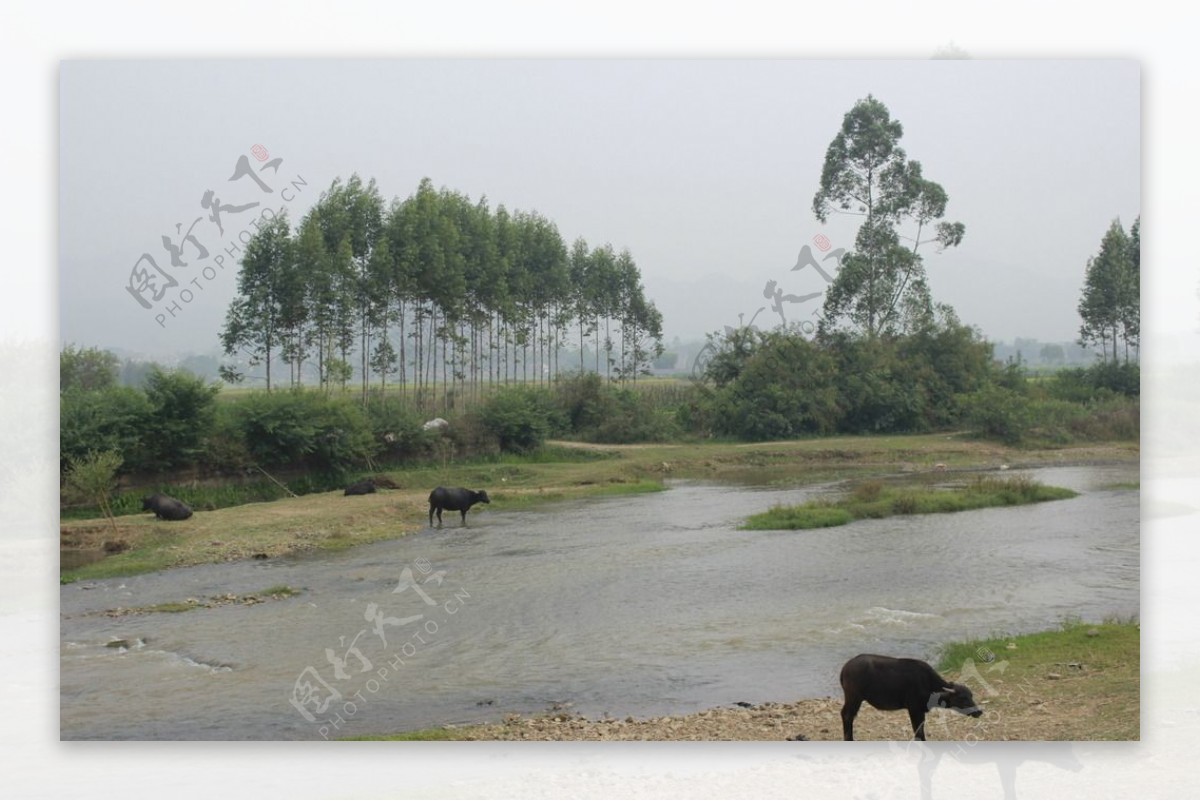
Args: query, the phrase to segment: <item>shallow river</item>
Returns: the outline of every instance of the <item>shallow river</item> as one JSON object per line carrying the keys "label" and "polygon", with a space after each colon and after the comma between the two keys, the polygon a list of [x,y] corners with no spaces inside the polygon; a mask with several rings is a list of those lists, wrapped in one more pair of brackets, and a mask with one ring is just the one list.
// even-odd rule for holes
{"label": "shallow river", "polygon": [[[1133,617],[1139,614],[1139,491],[1113,486],[1138,480],[1137,465],[1028,470],[1036,480],[1081,491],[1076,499],[1016,508],[860,522],[843,527],[797,532],[736,531],[747,514],[803,501],[831,488],[766,489],[685,482],[663,493],[562,503],[534,511],[504,512],[476,506],[465,529],[449,514],[444,528],[334,554],[181,569],[157,574],[68,585],[61,589],[61,735],[63,739],[320,739],[501,718],[507,712],[537,712],[559,703],[588,716],[679,714],[713,706],[838,694],[837,673],[846,658],[867,651],[931,658],[940,642],[1000,632],[1018,633],[1053,626],[1065,618]],[[259,592],[277,584],[304,589],[299,596],[251,605],[108,618],[103,610]]]}

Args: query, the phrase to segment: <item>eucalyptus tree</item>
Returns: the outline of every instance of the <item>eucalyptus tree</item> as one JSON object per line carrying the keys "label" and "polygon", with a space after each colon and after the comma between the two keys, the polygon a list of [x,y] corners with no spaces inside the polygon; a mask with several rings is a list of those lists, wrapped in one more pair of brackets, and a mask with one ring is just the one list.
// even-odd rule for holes
{"label": "eucalyptus tree", "polygon": [[315,350],[319,384],[324,390],[329,387],[327,361],[332,350],[336,313],[336,282],[333,270],[333,256],[327,252],[315,211],[305,216],[295,234],[295,268],[302,281],[304,306],[307,310],[303,332],[303,348]]}
{"label": "eucalyptus tree", "polygon": [[1099,253],[1088,260],[1082,294],[1077,308],[1082,320],[1079,343],[1083,345],[1099,344],[1106,362],[1111,347],[1113,362],[1118,361],[1118,339],[1123,338],[1125,343],[1125,358],[1128,362],[1128,348],[1132,341],[1136,347],[1138,324],[1137,313],[1131,310],[1137,308],[1139,292],[1131,239],[1125,232],[1119,220],[1113,220],[1102,240]]}
{"label": "eucalyptus tree", "polygon": [[503,367],[503,382],[507,383],[516,373],[516,345],[523,345],[526,341],[523,320],[522,299],[527,295],[529,278],[528,265],[524,254],[523,217],[520,213],[512,214],[502,205],[497,208],[495,223],[496,243],[501,269],[506,277],[506,291],[503,303],[495,309],[498,328],[498,346],[503,349],[499,360]]}
{"label": "eucalyptus tree", "polygon": [[294,248],[287,216],[284,211],[261,225],[246,245],[237,279],[238,296],[230,303],[220,338],[225,354],[231,357],[240,353],[247,355],[251,365],[265,364],[267,391],[272,387],[271,367],[273,358],[280,346],[285,324],[284,307],[295,279],[294,262]]}
{"label": "eucalyptus tree", "polygon": [[571,290],[571,300],[570,311],[578,325],[579,342],[580,374],[586,369],[584,363],[585,338],[593,334],[595,329],[595,319],[591,312],[590,297],[591,256],[586,242],[581,236],[573,242],[568,259],[568,271]]}
{"label": "eucalyptus tree", "polygon": [[884,333],[894,333],[927,322],[933,313],[923,262],[917,251],[922,244],[936,242],[940,250],[960,244],[965,231],[963,223],[942,221],[949,197],[940,185],[924,178],[920,163],[909,159],[899,143],[904,130],[880,101],[869,95],[845,114],[841,129],[827,149],[818,190],[813,199],[813,213],[823,224],[834,211],[865,217],[856,237],[854,250],[843,256],[840,270],[827,291],[821,326],[827,332],[843,320],[872,338]]}
{"label": "eucalyptus tree", "polygon": [[[594,321],[593,326],[595,357],[595,372],[601,373],[600,356],[603,350],[606,359],[604,370],[606,377],[611,376],[613,342],[611,335],[611,316],[617,307],[616,257],[610,244],[606,244],[593,249],[590,259],[590,270],[586,293],[587,297],[588,312]],[[600,337],[602,327],[604,334],[604,340],[602,345]]]}
{"label": "eucalyptus tree", "polygon": [[628,250],[624,248],[615,261],[615,284],[618,301],[621,343],[618,376],[623,380],[636,380],[638,376],[649,372],[649,363],[662,353],[662,316],[653,303],[647,301],[639,270]]}
{"label": "eucalyptus tree", "polygon": [[393,200],[385,219],[384,234],[387,241],[391,267],[391,272],[388,282],[388,302],[391,309],[391,318],[396,324],[397,359],[398,381],[405,388],[410,382],[408,341],[410,337],[408,328],[410,308],[417,302],[415,255],[410,244],[415,202],[411,197],[405,201]]}
{"label": "eucalyptus tree", "polygon": [[390,338],[393,315],[391,305],[392,291],[395,269],[388,237],[382,233],[371,255],[365,285],[369,301],[370,319],[378,335],[374,347],[370,352],[369,365],[380,377],[381,394],[386,395],[388,375],[396,370],[398,357]]}
{"label": "eucalyptus tree", "polygon": [[1122,322],[1123,334],[1128,344],[1134,347],[1135,353],[1140,352],[1140,215],[1135,219],[1130,232],[1129,252],[1130,256],[1130,272],[1129,291],[1126,295],[1122,308]]}
{"label": "eucalyptus tree", "polygon": [[[369,382],[371,345],[381,308],[378,292],[381,284],[386,282],[385,276],[376,275],[375,270],[385,270],[378,259],[371,258],[383,231],[383,202],[373,178],[366,185],[356,173],[344,184],[337,178],[318,201],[316,216],[327,251],[338,253],[339,268],[345,266],[343,243],[349,244],[348,284],[344,288],[355,310],[354,326],[357,334],[363,397],[365,402]],[[343,350],[342,360],[348,361],[348,354]]]}
{"label": "eucalyptus tree", "polygon": [[555,323],[559,317],[558,310],[568,291],[569,275],[566,249],[556,226],[542,215],[533,212],[523,216],[524,256],[528,279],[524,288],[524,318],[531,334],[535,364],[540,365],[537,381],[547,380],[553,350],[559,338]]}
{"label": "eucalyptus tree", "polygon": [[465,294],[462,324],[467,329],[465,335],[469,343],[469,370],[472,396],[478,397],[485,369],[491,372],[493,324],[495,311],[504,307],[507,296],[506,277],[497,242],[495,221],[489,209],[486,197],[481,197],[479,201],[469,208],[459,209],[462,216],[460,224],[464,257],[464,272]]}

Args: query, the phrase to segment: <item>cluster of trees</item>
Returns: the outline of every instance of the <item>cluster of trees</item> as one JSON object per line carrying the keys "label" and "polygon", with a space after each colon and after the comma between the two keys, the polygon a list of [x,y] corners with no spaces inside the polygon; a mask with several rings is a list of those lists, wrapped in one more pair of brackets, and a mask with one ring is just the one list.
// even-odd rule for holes
{"label": "cluster of trees", "polygon": [[[245,249],[238,281],[239,295],[230,306],[220,339],[227,355],[245,354],[251,365],[265,365],[268,389],[280,382],[270,374],[272,359],[280,355],[289,366],[288,385],[301,385],[306,364],[315,363],[320,387],[346,386],[357,371],[364,401],[373,379],[385,390],[390,383],[413,388],[418,396],[479,393],[484,385],[514,381],[548,381],[562,369],[561,352],[568,342],[579,342],[579,370],[592,369],[622,380],[636,379],[661,352],[661,314],[645,296],[638,267],[627,249],[617,254],[609,244],[592,249],[580,238],[568,250],[553,222],[535,212],[510,212],[502,205],[491,211],[485,197],[474,203],[461,193],[435,188],[424,178],[413,195],[386,208],[373,180],[366,184],[356,175],[346,182],[336,180],[294,230],[284,214],[264,223]],[[595,364],[582,364],[584,343],[591,342]],[[243,375],[228,365],[221,375],[237,382]]]}
{"label": "cluster of trees", "polygon": [[1013,444],[1028,442],[1059,444],[1080,440],[1136,438],[1139,430],[1138,413],[1139,378],[1137,364],[1104,364],[1059,371],[1047,380],[1029,381],[1018,364],[1000,365],[993,357],[992,346],[978,332],[945,313],[928,325],[908,333],[871,338],[843,332],[820,333],[811,341],[798,332],[781,329],[765,332],[744,328],[725,337],[706,367],[705,380],[678,413],[682,429],[697,434],[761,441],[810,435],[918,432],[960,427]]}
{"label": "cluster of trees", "polygon": [[93,498],[97,466],[108,466],[108,475],[238,475],[268,470],[304,474],[298,487],[330,489],[352,471],[452,456],[493,455],[502,451],[521,452],[540,446],[547,436],[579,437],[604,442],[659,440],[678,435],[673,409],[654,406],[649,397],[592,372],[572,373],[553,383],[527,383],[493,387],[469,411],[454,415],[449,431],[425,430],[423,413],[399,394],[375,398],[366,408],[350,393],[328,393],[316,388],[293,387],[283,391],[238,392],[222,398],[219,386],[183,370],[152,369],[141,388],[118,385],[116,359],[102,351],[67,347],[59,355],[64,377],[60,398],[60,472],[68,488],[79,484],[77,495]]}
{"label": "cluster of trees", "polygon": [[219,388],[185,371],[167,371],[157,367],[151,368],[141,387],[122,386],[117,383],[118,363],[114,355],[93,348],[82,350],[68,346],[60,354],[60,467],[64,471],[90,454],[106,452],[120,454],[123,472],[169,471],[193,466],[204,452],[214,417],[215,401]]}
{"label": "cluster of trees", "polygon": [[1099,253],[1088,260],[1084,286],[1078,308],[1082,323],[1080,329],[1080,343],[1084,345],[1099,345],[1105,361],[1129,361],[1131,347],[1136,359],[1140,346],[1140,215],[1127,234],[1118,219],[1113,221],[1101,242]]}
{"label": "cluster of trees", "polygon": [[688,426],[716,435],[752,440],[784,439],[803,435],[926,431],[955,424],[961,420],[961,397],[984,386],[992,377],[991,346],[973,330],[948,317],[909,334],[865,337],[841,331],[823,332],[811,340],[793,330],[777,329],[766,332],[743,328],[727,336],[707,366],[704,381],[687,409]]}

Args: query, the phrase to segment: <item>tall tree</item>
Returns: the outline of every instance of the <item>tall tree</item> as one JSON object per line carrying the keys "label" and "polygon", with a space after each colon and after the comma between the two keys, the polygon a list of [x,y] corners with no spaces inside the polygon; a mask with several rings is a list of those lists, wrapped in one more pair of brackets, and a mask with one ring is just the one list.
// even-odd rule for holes
{"label": "tall tree", "polygon": [[1137,343],[1138,318],[1136,310],[1138,303],[1138,278],[1135,270],[1130,237],[1125,232],[1119,220],[1115,218],[1102,239],[1099,253],[1088,260],[1082,294],[1077,309],[1082,319],[1079,342],[1083,345],[1100,345],[1103,359],[1107,362],[1110,352],[1114,362],[1119,361],[1118,340],[1123,339],[1125,343],[1125,359],[1128,360],[1129,345]]}
{"label": "tall tree", "polygon": [[909,159],[899,143],[904,131],[882,102],[869,95],[845,114],[842,127],[827,149],[819,188],[813,199],[813,213],[823,224],[833,212],[854,214],[865,217],[856,237],[854,250],[841,259],[842,266],[826,294],[821,326],[827,332],[843,321],[873,338],[885,333],[893,333],[927,323],[933,313],[922,259],[917,252],[922,243],[937,242],[940,250],[960,244],[965,230],[962,223],[941,221],[949,198],[940,184],[924,179],[920,163]]}
{"label": "tall tree", "polygon": [[267,390],[271,389],[271,364],[284,328],[283,310],[294,262],[293,255],[294,250],[285,210],[262,225],[246,245],[238,277],[238,296],[231,302],[220,338],[226,355],[233,356],[240,352],[247,354],[251,365],[265,364]]}
{"label": "tall tree", "polygon": [[[371,258],[381,238],[384,213],[383,202],[373,178],[366,185],[356,173],[344,184],[337,178],[318,201],[316,214],[327,252],[338,252],[344,242],[349,244],[349,265],[341,264],[346,271],[347,287],[355,309],[353,325],[357,335],[363,398],[365,403],[369,383],[371,347],[381,310],[378,288],[387,278],[375,273],[385,269],[380,260]],[[343,352],[343,360],[347,360],[347,354]]]}
{"label": "tall tree", "polygon": [[1130,232],[1130,255],[1131,275],[1129,283],[1129,290],[1126,294],[1125,301],[1122,306],[1122,322],[1123,334],[1128,344],[1133,346],[1136,355],[1140,350],[1140,214],[1135,220]]}

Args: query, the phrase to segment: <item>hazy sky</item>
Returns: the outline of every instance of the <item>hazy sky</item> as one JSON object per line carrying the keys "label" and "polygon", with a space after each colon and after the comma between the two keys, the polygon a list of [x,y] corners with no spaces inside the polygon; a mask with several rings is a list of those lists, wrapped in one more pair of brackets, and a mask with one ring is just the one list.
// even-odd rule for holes
{"label": "hazy sky", "polygon": [[[826,149],[853,103],[873,93],[905,127],[901,145],[950,196],[947,218],[967,225],[962,246],[938,255],[931,244],[922,248],[933,294],[994,341],[1026,336],[1052,341],[1072,341],[1080,327],[1076,309],[1086,264],[1114,217],[1128,227],[1141,212],[1140,66],[1136,60],[668,60],[285,60],[65,61],[60,68],[60,323],[63,342],[120,347],[151,355],[212,350],[234,289],[238,238],[267,205],[299,219],[336,177],[374,178],[385,200],[408,197],[422,177],[495,206],[538,211],[556,223],[564,240],[629,249],[641,271],[648,295],[663,313],[665,338],[694,338],[756,315],[759,326],[813,318],[821,299],[783,304],[781,316],[763,293],[771,279],[785,295],[814,295],[827,286],[815,269],[792,270],[801,248],[823,233],[832,249],[851,246],[860,218],[835,216],[822,226],[810,211]],[[139,303],[127,288],[134,270],[157,277]],[[172,267],[166,235],[187,266]],[[220,205],[223,233],[210,218],[211,206]]]}

